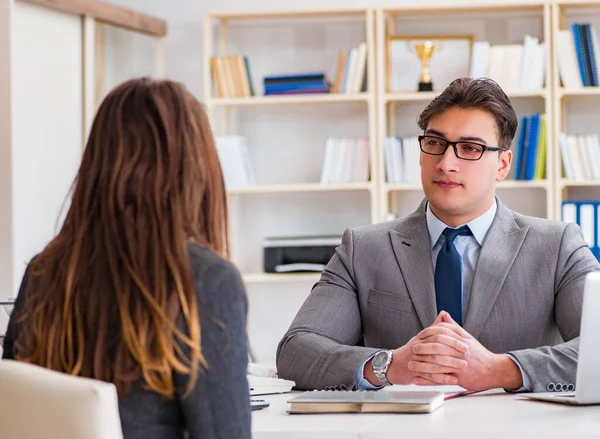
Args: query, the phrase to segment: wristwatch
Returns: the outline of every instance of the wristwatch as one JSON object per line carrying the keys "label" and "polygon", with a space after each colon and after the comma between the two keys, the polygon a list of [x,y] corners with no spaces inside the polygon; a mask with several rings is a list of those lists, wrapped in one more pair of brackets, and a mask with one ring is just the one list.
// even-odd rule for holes
{"label": "wristwatch", "polygon": [[392,384],[387,380],[386,374],[391,363],[393,354],[391,350],[384,350],[376,353],[372,360],[372,364],[374,372],[379,381],[382,386],[386,386]]}

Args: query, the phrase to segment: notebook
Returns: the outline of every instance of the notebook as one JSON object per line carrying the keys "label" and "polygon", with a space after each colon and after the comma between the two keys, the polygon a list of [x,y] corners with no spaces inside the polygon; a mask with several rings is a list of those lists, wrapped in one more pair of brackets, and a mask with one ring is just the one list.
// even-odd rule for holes
{"label": "notebook", "polygon": [[290,406],[288,413],[297,414],[308,413],[430,413],[444,404],[444,394],[440,392],[387,392],[360,390],[356,391],[349,390],[340,391],[317,390],[306,392],[289,400]]}

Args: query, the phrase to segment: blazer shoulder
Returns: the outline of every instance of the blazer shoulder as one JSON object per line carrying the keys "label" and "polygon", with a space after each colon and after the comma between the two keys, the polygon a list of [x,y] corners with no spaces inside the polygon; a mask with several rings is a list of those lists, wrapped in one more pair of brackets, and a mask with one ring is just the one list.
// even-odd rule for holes
{"label": "blazer shoulder", "polygon": [[515,221],[519,227],[528,227],[530,233],[546,236],[562,237],[569,223],[537,217],[529,216],[517,213],[518,212],[512,212]]}
{"label": "blazer shoulder", "polygon": [[243,284],[240,272],[234,264],[218,255],[211,250],[196,244],[188,244],[188,251],[193,279],[196,284],[205,284],[209,283],[215,285],[225,280],[236,283]]}
{"label": "blazer shoulder", "polygon": [[229,261],[218,255],[213,251],[200,245],[194,243],[190,243],[187,248],[191,266],[194,273],[202,272],[202,271],[218,269],[225,270],[237,270],[235,266]]}
{"label": "blazer shoulder", "polygon": [[390,222],[354,227],[350,229],[346,232],[346,239],[352,238],[352,242],[354,246],[357,246],[373,244],[377,244],[388,238],[389,232],[396,229],[392,223],[394,223],[399,220],[389,221]]}

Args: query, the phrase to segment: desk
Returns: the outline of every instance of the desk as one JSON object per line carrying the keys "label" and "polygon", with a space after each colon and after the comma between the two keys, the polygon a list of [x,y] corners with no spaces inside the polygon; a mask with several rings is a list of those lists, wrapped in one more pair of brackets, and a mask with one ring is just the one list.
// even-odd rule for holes
{"label": "desk", "polygon": [[253,412],[253,439],[277,438],[288,439],[368,439],[429,438],[442,439],[501,438],[518,439],[522,437],[553,439],[600,438],[600,406],[573,407],[568,405],[531,401],[500,390],[492,390],[487,392],[454,399],[445,402],[443,406],[431,414],[337,414],[291,415],[286,412],[289,406],[286,402],[293,394],[267,395],[258,397],[270,402],[271,406],[263,410]]}

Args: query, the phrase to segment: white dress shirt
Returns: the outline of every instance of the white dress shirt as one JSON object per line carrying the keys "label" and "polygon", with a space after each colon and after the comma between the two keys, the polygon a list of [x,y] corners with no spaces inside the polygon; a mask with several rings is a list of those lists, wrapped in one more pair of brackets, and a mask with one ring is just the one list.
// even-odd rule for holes
{"label": "white dress shirt", "polygon": [[[454,245],[461,258],[462,272],[462,313],[464,321],[469,302],[474,274],[483,241],[494,219],[497,208],[497,203],[495,197],[492,206],[481,215],[467,223],[455,227],[456,229],[466,224],[472,232],[470,236],[460,235],[455,238]],[[426,218],[430,241],[430,246],[434,272],[438,254],[445,240],[442,233],[448,226],[436,217],[430,209],[427,202],[426,209]],[[364,377],[364,367],[374,354],[358,367],[355,373],[355,380],[357,389],[365,389],[372,390],[382,388],[371,385]],[[530,382],[527,376],[515,358],[509,355],[519,368],[522,374],[523,386],[519,391],[530,389]]]}

